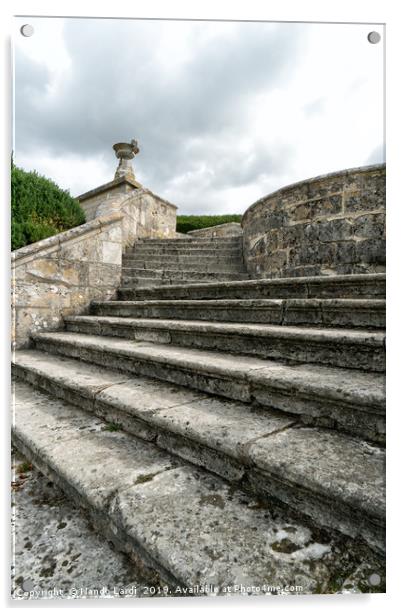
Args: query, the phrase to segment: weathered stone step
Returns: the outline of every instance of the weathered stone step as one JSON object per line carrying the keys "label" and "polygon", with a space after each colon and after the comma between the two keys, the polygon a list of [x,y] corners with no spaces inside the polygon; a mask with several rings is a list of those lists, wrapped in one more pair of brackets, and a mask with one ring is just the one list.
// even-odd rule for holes
{"label": "weathered stone step", "polygon": [[148,341],[179,346],[216,350],[225,352],[257,356],[262,358],[303,363],[312,363],[379,372],[385,370],[385,336],[384,332],[360,331],[345,329],[328,329],[260,324],[220,323],[197,321],[150,319],[136,319],[124,317],[100,316],[69,316],[64,318],[67,331],[106,336],[115,336],[138,341]]}
{"label": "weathered stone step", "polygon": [[122,273],[129,276],[132,272],[136,276],[138,271],[165,272],[182,272],[187,271],[192,273],[197,272],[216,273],[234,273],[247,274],[242,262],[234,260],[204,262],[204,260],[200,259],[194,262],[189,262],[185,260],[173,262],[161,260],[152,262],[146,261],[140,259],[131,262],[123,261],[122,268]]}
{"label": "weathered stone step", "polygon": [[249,323],[253,322],[289,325],[316,325],[328,327],[385,328],[385,300],[379,299],[321,299],[298,299],[238,300],[224,299],[222,300],[157,300],[92,302],[91,313],[103,316],[115,316],[137,318],[165,318]]}
{"label": "weathered stone step", "polygon": [[208,249],[198,248],[187,249],[156,247],[146,247],[131,251],[125,251],[123,257],[130,259],[134,259],[138,258],[145,259],[161,258],[166,259],[170,258],[173,259],[191,258],[195,259],[198,257],[209,259],[216,258],[228,259],[233,258],[241,258],[243,254],[241,248],[225,249],[219,250],[219,249],[212,247]]}
{"label": "weathered stone step", "polygon": [[[17,448],[50,479],[63,489],[77,504],[86,508],[98,530],[119,549],[144,566],[145,571],[156,586],[165,583],[184,586],[190,592],[211,594],[225,594],[223,588],[235,585],[281,587],[304,584],[300,593],[333,591],[336,578],[339,590],[355,572],[351,570],[350,561],[355,563],[356,574],[364,563],[364,578],[373,573],[384,575],[383,558],[342,535],[334,532],[321,532],[314,526],[303,523],[289,513],[284,514],[271,503],[249,496],[221,479],[180,460],[148,443],[122,432],[109,432],[107,424],[85,411],[36,391],[24,383],[17,382],[15,393],[15,423],[13,427],[13,440]],[[366,523],[372,525],[372,519],[377,517],[376,504],[371,492],[362,504],[367,514]],[[351,470],[349,466],[347,477],[339,471],[336,490],[350,480]],[[344,491],[344,499],[355,512],[355,498]],[[361,456],[352,464],[358,479],[360,472]],[[374,475],[364,477],[365,484],[374,486]],[[355,533],[368,536],[363,522]],[[345,553],[349,557],[345,566]]]}
{"label": "weathered stone step", "polygon": [[173,285],[167,288],[156,287],[139,290],[133,288],[120,289],[118,293],[120,299],[125,300],[171,299],[254,299],[311,298],[385,298],[385,274],[366,274],[359,275],[325,276],[273,279],[265,279],[212,283],[203,283],[188,285]]}
{"label": "weathered stone step", "polygon": [[255,401],[261,405],[302,416],[303,420],[340,429],[382,443],[385,438],[385,403],[384,376],[380,374],[305,364],[291,366],[259,358],[227,354],[180,347],[68,332],[38,333],[32,337],[37,349],[70,358],[74,358],[127,373],[151,377],[231,399],[249,403]]}
{"label": "weathered stone step", "polygon": [[231,237],[207,238],[200,238],[196,239],[192,238],[165,238],[167,239],[151,238],[139,239],[135,242],[134,247],[139,246],[193,246],[223,246],[221,247],[242,245],[243,240],[242,236]]}
{"label": "weathered stone step", "polygon": [[128,271],[132,269],[171,270],[182,270],[184,269],[192,271],[238,271],[242,273],[246,273],[242,260],[230,258],[220,259],[207,257],[208,259],[198,257],[189,259],[185,258],[175,259],[157,257],[151,260],[139,258],[133,259],[123,258],[123,271]]}
{"label": "weathered stone step", "polygon": [[208,469],[248,491],[267,499],[275,497],[291,508],[317,520],[321,526],[333,528],[352,536],[363,534],[373,546],[381,546],[385,513],[384,496],[384,451],[351,437],[320,429],[300,427],[288,416],[273,411],[253,409],[243,404],[222,401],[210,396],[206,398],[187,390],[144,378],[123,378],[119,372],[96,368],[75,360],[64,360],[36,351],[22,351],[15,353],[14,370],[18,378],[92,413],[147,441],[154,441],[160,447],[179,457]]}
{"label": "weathered stone step", "polygon": [[223,271],[217,271],[216,267],[214,271],[197,271],[189,269],[172,270],[160,269],[162,270],[147,269],[122,268],[122,276],[121,280],[122,286],[134,284],[143,278],[150,279],[154,279],[157,281],[166,281],[170,282],[175,281],[229,280],[248,279],[248,274],[239,272]]}

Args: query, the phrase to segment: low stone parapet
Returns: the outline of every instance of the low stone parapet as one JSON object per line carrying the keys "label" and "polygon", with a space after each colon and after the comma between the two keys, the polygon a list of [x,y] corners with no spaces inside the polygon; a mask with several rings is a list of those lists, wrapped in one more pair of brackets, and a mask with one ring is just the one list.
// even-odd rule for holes
{"label": "low stone parapet", "polygon": [[45,330],[54,330],[60,328],[64,316],[83,312],[87,310],[92,300],[106,300],[113,297],[120,282],[122,253],[124,249],[123,232],[123,214],[116,212],[107,216],[98,218],[77,227],[14,251],[11,256],[12,270],[12,343],[14,348],[28,346],[30,334]]}
{"label": "low stone parapet", "polygon": [[209,227],[189,231],[186,235],[196,238],[223,237],[240,236],[243,234],[242,228],[240,223],[231,222]]}
{"label": "low stone parapet", "polygon": [[266,278],[346,274],[377,273],[385,271],[385,165],[373,165],[329,174],[288,186],[262,198],[248,208],[242,218],[244,259],[247,270],[253,278]]}

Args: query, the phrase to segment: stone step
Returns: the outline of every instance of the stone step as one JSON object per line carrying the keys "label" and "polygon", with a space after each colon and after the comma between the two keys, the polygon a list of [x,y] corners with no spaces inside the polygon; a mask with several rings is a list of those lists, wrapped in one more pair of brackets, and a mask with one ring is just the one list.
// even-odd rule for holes
{"label": "stone step", "polygon": [[263,279],[227,282],[222,281],[218,283],[181,284],[161,288],[157,286],[153,288],[141,289],[129,288],[119,289],[118,294],[120,300],[180,299],[265,299],[300,298],[385,298],[385,274],[363,274],[361,275],[324,276],[274,279]]}
{"label": "stone step", "polygon": [[[123,378],[121,373],[84,364],[76,360],[66,360],[36,351],[19,351],[14,357],[14,370],[17,377],[38,388],[94,414],[136,436],[152,442],[180,458],[212,471],[246,491],[267,500],[274,497],[289,508],[316,520],[320,526],[338,530],[351,536],[363,536],[373,547],[382,548],[385,512],[384,487],[384,450],[357,439],[326,430],[300,426],[289,416],[268,410],[252,409],[247,405],[194,394],[191,390],[172,386],[146,378]],[[155,463],[161,458],[159,454],[154,456]]]}
{"label": "stone step", "polygon": [[92,302],[91,313],[102,316],[115,316],[135,318],[148,318],[179,319],[252,323],[266,323],[286,325],[315,325],[328,327],[375,328],[385,328],[385,300],[379,299],[321,299],[298,299],[238,300],[225,299],[221,300],[157,300]]}
{"label": "stone step", "polygon": [[140,239],[135,242],[134,247],[139,246],[190,246],[188,245],[197,246],[222,246],[222,247],[238,245],[242,246],[243,240],[242,236],[230,236],[232,237],[208,238],[199,239],[189,238],[168,238],[164,239],[154,238],[156,239],[148,238]]}
{"label": "stone step", "polygon": [[152,262],[139,259],[131,262],[124,261],[122,265],[122,273],[129,276],[133,271],[135,276],[138,271],[165,272],[182,272],[187,271],[191,272],[222,273],[234,273],[247,274],[243,264],[240,260],[213,261],[205,262],[202,258],[195,262],[189,262],[185,259],[181,261],[167,261],[161,260]]}
{"label": "stone step", "polygon": [[191,257],[195,258],[198,256],[211,258],[215,256],[218,258],[239,258],[243,255],[241,248],[226,249],[210,248],[172,248],[160,247],[154,248],[146,246],[132,250],[128,250],[123,254],[127,258],[134,258],[159,257],[163,254],[163,257],[177,257],[182,258]]}
{"label": "stone step", "polygon": [[[139,565],[156,587],[166,584],[183,587],[192,594],[227,594],[224,587],[239,585],[276,588],[264,592],[277,594],[279,588],[303,584],[300,593],[334,592],[334,579],[339,591],[364,566],[364,580],[372,573],[384,576],[384,563],[381,554],[362,548],[362,544],[333,531],[322,531],[277,508],[271,500],[262,501],[237,489],[232,485],[161,450],[153,444],[120,431],[109,432],[108,425],[88,412],[32,389],[29,385],[17,381],[15,392],[15,422],[13,426],[13,443],[33,464],[80,506],[86,509],[98,531]],[[356,535],[370,540],[381,549],[383,502],[378,502],[380,484],[376,482],[375,454],[369,461],[372,472],[360,478],[366,458],[362,449],[349,461],[350,450],[346,450],[342,460],[351,462],[337,470],[332,493],[340,496],[351,511]],[[320,466],[316,464],[309,479],[309,490],[313,494]],[[251,455],[258,459],[261,454],[257,442]],[[359,506],[362,485],[369,487]],[[281,478],[284,470],[277,469],[278,485],[283,485]],[[311,501],[315,509],[321,511],[318,498]],[[321,507],[325,515],[329,504],[325,498]],[[282,450],[278,441],[272,452]],[[364,513],[360,526],[357,519]]]}
{"label": "stone step", "polygon": [[236,280],[248,279],[248,274],[239,272],[223,271],[217,271],[217,268],[213,271],[198,271],[187,269],[173,270],[160,269],[162,270],[148,269],[122,268],[122,275],[121,282],[122,286],[127,286],[138,283],[143,278],[148,279],[155,279],[155,281],[167,281],[169,285],[173,281],[197,281]]}
{"label": "stone step", "polygon": [[65,316],[65,324],[67,331],[105,336],[115,336],[134,341],[148,341],[165,344],[256,356],[268,359],[304,363],[311,363],[378,372],[385,371],[385,336],[384,332],[360,331],[345,329],[326,329],[262,324],[220,323],[204,321],[196,321],[152,319],[136,319],[124,317],[102,316]]}
{"label": "stone step", "polygon": [[190,258],[182,257],[173,259],[169,258],[163,258],[159,257],[151,259],[145,258],[139,258],[131,259],[123,258],[122,266],[123,270],[138,269],[165,270],[182,270],[184,269],[192,271],[238,271],[242,273],[246,273],[242,259],[227,258],[223,259],[213,258],[200,258],[202,257]]}
{"label": "stone step", "polygon": [[385,402],[384,379],[383,374],[305,364],[292,366],[259,358],[143,342],[68,332],[33,334],[34,344],[38,350],[70,358],[74,358],[127,373],[155,378],[234,400],[249,403],[253,402],[285,412],[301,416],[304,422],[329,426],[381,443],[385,440]]}

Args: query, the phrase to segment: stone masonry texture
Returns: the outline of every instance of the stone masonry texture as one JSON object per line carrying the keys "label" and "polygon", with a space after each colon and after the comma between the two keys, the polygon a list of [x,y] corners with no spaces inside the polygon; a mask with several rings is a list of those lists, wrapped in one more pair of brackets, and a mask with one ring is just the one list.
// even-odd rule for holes
{"label": "stone masonry texture", "polygon": [[60,328],[64,316],[79,313],[87,309],[91,301],[97,298],[108,299],[113,297],[121,276],[122,234],[122,214],[114,213],[107,217],[97,219],[73,229],[22,248],[12,254],[12,344],[16,348],[28,345],[30,333],[45,330],[52,330]]}
{"label": "stone masonry texture", "polygon": [[118,194],[102,194],[94,217],[91,213],[88,223],[22,248],[12,253],[12,342],[14,349],[29,345],[29,335],[38,331],[59,329],[66,315],[81,313],[87,310],[91,301],[112,299],[121,281],[122,255],[126,247],[133,244],[138,237],[164,238],[174,236],[176,224],[176,207],[145,189],[134,189],[129,195],[124,191]]}
{"label": "stone masonry texture", "polygon": [[385,165],[376,165],[333,173],[286,187],[261,199],[249,207],[242,219],[244,239],[244,260],[251,278],[271,278],[324,275],[370,273],[385,272]]}

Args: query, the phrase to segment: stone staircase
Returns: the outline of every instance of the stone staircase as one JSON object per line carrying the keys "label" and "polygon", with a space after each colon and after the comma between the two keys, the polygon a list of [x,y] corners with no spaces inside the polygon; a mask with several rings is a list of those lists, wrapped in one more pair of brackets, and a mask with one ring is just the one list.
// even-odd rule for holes
{"label": "stone staircase", "polygon": [[241,280],[249,278],[243,264],[242,249],[242,236],[211,239],[192,239],[140,240],[135,243],[134,248],[126,253],[123,258],[122,281],[123,286],[129,286],[145,287],[157,284],[162,285],[178,283],[184,284],[198,282]]}
{"label": "stone staircase", "polygon": [[21,451],[90,513],[98,529],[145,569],[150,580],[197,589],[196,594],[214,593],[208,585],[232,585],[282,587],[299,584],[303,592],[341,592],[351,586],[373,590],[367,583],[371,572],[383,577],[385,509],[384,483],[385,407],[384,377],[385,277],[381,274],[248,281],[242,265],[240,245],[237,240],[143,240],[125,256],[121,288],[115,301],[93,302],[90,315],[65,318],[65,331],[34,334],[31,348],[14,354],[15,400],[14,442]]}

